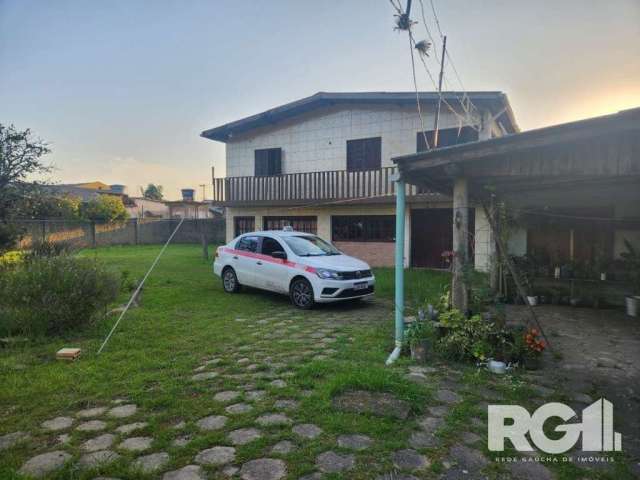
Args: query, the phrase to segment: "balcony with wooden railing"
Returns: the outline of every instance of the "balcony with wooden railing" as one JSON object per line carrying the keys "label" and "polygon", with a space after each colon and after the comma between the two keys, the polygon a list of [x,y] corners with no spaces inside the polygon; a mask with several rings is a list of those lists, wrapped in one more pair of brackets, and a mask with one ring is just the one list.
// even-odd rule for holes
{"label": "balcony with wooden railing", "polygon": [[[392,179],[397,167],[385,167],[380,169],[355,171],[339,170],[294,173],[271,176],[252,176],[217,178],[213,179],[213,203],[218,205],[235,206],[304,205],[322,202],[384,203],[393,201],[396,185]],[[406,193],[410,196],[424,195],[433,196],[437,195],[415,186],[407,185]]]}

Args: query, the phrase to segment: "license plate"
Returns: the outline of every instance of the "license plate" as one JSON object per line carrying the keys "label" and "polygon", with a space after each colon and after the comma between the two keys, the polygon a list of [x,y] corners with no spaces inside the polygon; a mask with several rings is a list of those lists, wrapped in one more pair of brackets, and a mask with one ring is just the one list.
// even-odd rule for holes
{"label": "license plate", "polygon": [[367,288],[368,286],[368,282],[358,282],[353,285],[353,289],[356,290],[362,290]]}

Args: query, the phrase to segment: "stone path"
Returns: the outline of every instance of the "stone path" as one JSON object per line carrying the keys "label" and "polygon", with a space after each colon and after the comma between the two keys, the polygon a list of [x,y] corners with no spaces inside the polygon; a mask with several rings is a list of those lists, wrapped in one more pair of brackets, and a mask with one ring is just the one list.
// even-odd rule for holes
{"label": "stone path", "polygon": [[[30,454],[23,462],[19,472],[41,478],[53,475],[67,463],[80,470],[99,466],[108,473],[111,463],[130,470],[130,479],[141,473],[164,480],[203,480],[209,478],[256,480],[343,478],[366,478],[404,480],[423,478],[463,479],[484,478],[491,473],[490,460],[484,453],[486,438],[486,406],[503,398],[494,382],[473,389],[463,382],[461,372],[448,365],[411,366],[401,363],[393,367],[401,379],[427,388],[432,398],[417,411],[407,399],[388,391],[348,390],[337,393],[325,406],[345,418],[333,424],[311,417],[305,402],[315,402],[313,384],[297,387],[297,367],[312,362],[320,356],[340,361],[338,353],[352,341],[351,332],[377,321],[389,321],[384,310],[367,307],[344,316],[339,310],[298,315],[287,310],[255,319],[239,318],[238,322],[247,328],[253,340],[239,345],[217,346],[214,353],[207,353],[184,373],[185,384],[193,387],[199,402],[208,409],[196,415],[185,414],[160,423],[154,417],[158,413],[125,398],[64,412],[41,421],[40,430],[31,432],[10,432],[0,436],[0,453],[28,446]],[[527,480],[556,478],[544,464],[523,464],[498,467],[499,477]],[[384,446],[390,439],[375,430],[360,432],[349,419],[355,417],[400,425],[403,432],[391,449]],[[540,376],[532,375],[532,393],[542,400],[556,394],[555,386]],[[460,405],[475,409],[474,417],[452,430],[448,422]],[[586,403],[590,400],[587,391],[580,391],[574,400]],[[305,455],[305,471],[300,471],[293,459]],[[34,437],[49,438],[50,442],[34,443]],[[279,346],[289,347],[281,353]]]}

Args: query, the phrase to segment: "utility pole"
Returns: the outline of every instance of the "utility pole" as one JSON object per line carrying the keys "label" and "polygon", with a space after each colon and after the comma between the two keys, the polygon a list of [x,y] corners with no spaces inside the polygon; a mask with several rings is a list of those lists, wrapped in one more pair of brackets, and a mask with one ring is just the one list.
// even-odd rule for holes
{"label": "utility pole", "polygon": [[439,95],[435,114],[434,125],[433,148],[437,148],[438,144],[439,130],[439,119],[441,107],[441,98],[443,77],[445,56],[446,54],[446,44],[447,38],[446,34],[443,38],[442,52],[441,61],[441,66],[439,74],[438,93]]}

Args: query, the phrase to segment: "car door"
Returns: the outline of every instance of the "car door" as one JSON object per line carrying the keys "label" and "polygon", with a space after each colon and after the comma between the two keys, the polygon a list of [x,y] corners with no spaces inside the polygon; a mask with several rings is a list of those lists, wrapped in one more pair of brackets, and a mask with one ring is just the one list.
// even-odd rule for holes
{"label": "car door", "polygon": [[279,292],[288,292],[288,287],[289,269],[286,259],[276,258],[272,257],[273,251],[286,252],[280,241],[270,236],[264,235],[262,239],[260,248],[261,258],[256,264],[256,277],[259,288]]}
{"label": "car door", "polygon": [[259,249],[260,237],[253,235],[247,235],[240,237],[236,243],[235,249],[232,253],[231,264],[236,272],[237,277],[240,284],[252,287],[258,287],[255,268]]}

